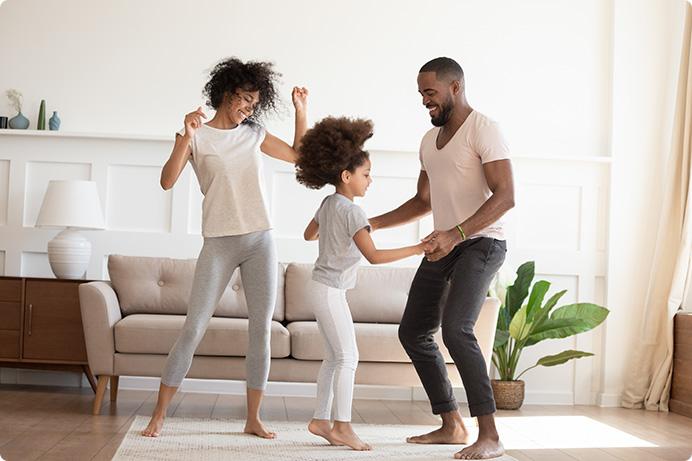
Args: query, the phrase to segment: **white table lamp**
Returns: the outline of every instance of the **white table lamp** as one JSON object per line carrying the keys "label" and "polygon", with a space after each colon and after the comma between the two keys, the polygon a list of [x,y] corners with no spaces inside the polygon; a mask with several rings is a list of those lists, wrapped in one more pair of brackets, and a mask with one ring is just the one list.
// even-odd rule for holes
{"label": "white table lamp", "polygon": [[48,255],[51,268],[58,278],[78,279],[84,275],[88,266],[91,253],[91,243],[77,229],[105,229],[104,221],[97,189],[95,182],[82,180],[51,180],[48,185],[36,223],[36,227],[43,227],[66,228],[48,243]]}

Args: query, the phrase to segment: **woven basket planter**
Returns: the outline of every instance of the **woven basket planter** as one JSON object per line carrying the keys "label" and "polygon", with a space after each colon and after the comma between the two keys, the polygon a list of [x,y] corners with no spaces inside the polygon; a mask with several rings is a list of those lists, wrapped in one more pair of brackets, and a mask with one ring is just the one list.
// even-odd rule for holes
{"label": "woven basket planter", "polygon": [[524,381],[521,380],[513,381],[491,380],[491,382],[497,409],[510,410],[515,410],[520,408],[524,399]]}

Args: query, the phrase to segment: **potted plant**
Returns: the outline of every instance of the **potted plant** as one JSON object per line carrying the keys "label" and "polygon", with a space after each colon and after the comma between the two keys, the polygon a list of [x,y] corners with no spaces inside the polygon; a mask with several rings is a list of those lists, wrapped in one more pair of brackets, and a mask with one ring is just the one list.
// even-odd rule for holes
{"label": "potted plant", "polygon": [[11,106],[17,111],[17,115],[9,120],[9,127],[15,129],[26,129],[29,125],[29,120],[21,113],[22,107],[22,101],[23,97],[21,93],[14,89],[10,89],[6,91],[6,96],[7,96]]}
{"label": "potted plant", "polygon": [[533,260],[523,264],[517,269],[516,278],[513,284],[504,289],[498,278],[495,290],[502,303],[499,313],[493,350],[492,361],[499,374],[499,379],[491,381],[498,409],[517,409],[522,405],[524,397],[524,382],[519,379],[527,371],[538,366],[556,366],[573,359],[592,356],[590,352],[567,350],[555,355],[549,355],[541,358],[533,365],[518,373],[517,366],[523,350],[544,340],[564,338],[593,329],[604,321],[610,311],[604,307],[590,303],[577,303],[554,308],[566,290],[556,293],[544,302],[550,286],[549,282],[541,279],[531,286],[535,273]]}

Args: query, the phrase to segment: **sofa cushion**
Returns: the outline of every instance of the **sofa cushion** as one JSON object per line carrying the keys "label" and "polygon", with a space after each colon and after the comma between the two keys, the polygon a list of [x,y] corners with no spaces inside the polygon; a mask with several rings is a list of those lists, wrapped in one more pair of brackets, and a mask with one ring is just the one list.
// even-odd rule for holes
{"label": "sofa cushion", "polygon": [[[390,362],[409,363],[410,359],[399,342],[398,335],[398,325],[392,324],[354,323],[360,362]],[[299,321],[290,323],[287,328],[290,333],[291,343],[291,357],[302,360],[324,360],[324,342],[315,321]],[[440,330],[434,336],[447,363],[453,362],[442,342]]]}
{"label": "sofa cushion", "polygon": [[[414,268],[373,266],[363,266],[358,269],[357,282],[355,288],[347,291],[347,299],[354,322],[383,323],[396,324],[400,322],[407,300],[411,283],[416,272]],[[315,320],[314,313],[315,306],[325,302],[316,294],[315,283],[312,279],[312,264],[304,264],[290,263],[286,269],[286,281],[285,318],[289,321],[298,321]]]}
{"label": "sofa cushion", "polygon": [[[115,343],[115,351],[121,353],[154,354],[168,354],[177,339],[185,321],[185,316],[181,315],[149,314],[132,314],[117,322],[114,327]],[[248,347],[248,319],[241,319],[213,317],[194,355],[217,356],[233,356],[242,357],[246,355]],[[278,358],[288,357],[290,353],[290,342],[288,329],[274,320],[271,325],[271,358]]]}
{"label": "sofa cushion", "polygon": [[[108,261],[108,270],[112,285],[117,295],[123,315],[138,314],[186,314],[196,263],[196,259],[175,259],[160,257],[141,257],[110,255]],[[240,271],[236,269],[213,315],[220,317],[247,318],[247,305]],[[279,263],[277,297],[273,319],[279,321],[284,320],[284,266]]]}

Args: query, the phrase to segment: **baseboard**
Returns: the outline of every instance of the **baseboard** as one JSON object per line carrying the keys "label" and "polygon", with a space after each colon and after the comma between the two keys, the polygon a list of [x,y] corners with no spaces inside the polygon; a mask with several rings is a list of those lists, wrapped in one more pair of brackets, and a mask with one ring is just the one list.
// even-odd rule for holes
{"label": "baseboard", "polygon": [[[230,394],[241,395],[245,394],[245,381],[185,379],[180,387],[180,391],[195,393]],[[412,400],[412,388],[406,387],[363,385],[356,385],[354,391],[354,397],[360,399],[399,400]],[[316,385],[312,383],[269,382],[264,395],[290,397],[314,397],[316,393]],[[151,377],[132,377],[122,376],[119,381],[119,389],[158,391],[160,379]]]}
{"label": "baseboard", "polygon": [[12,384],[35,385],[71,387],[89,387],[90,385],[85,376],[81,373],[73,372],[40,370],[13,368],[0,368],[0,384]]}
{"label": "baseboard", "polygon": [[621,403],[621,394],[611,394],[601,393],[597,395],[596,405],[600,407],[618,407],[622,406]]}

